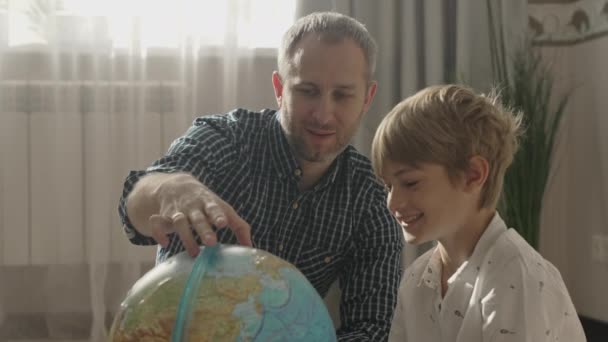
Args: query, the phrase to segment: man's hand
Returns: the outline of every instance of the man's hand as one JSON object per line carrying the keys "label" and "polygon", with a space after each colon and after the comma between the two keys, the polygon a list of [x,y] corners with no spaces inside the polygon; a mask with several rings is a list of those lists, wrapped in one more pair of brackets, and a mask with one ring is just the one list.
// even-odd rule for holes
{"label": "man's hand", "polygon": [[146,176],[139,180],[127,200],[127,212],[132,223],[141,234],[154,238],[161,246],[165,247],[170,243],[167,234],[175,232],[180,238],[185,248],[191,256],[197,256],[199,248],[195,240],[190,227],[192,227],[200,237],[203,244],[211,246],[217,243],[217,238],[212,226],[218,229],[227,227],[233,231],[239,243],[248,246],[252,246],[249,224],[242,219],[229,204],[225,202],[190,174],[182,173],[169,174],[155,173]]}

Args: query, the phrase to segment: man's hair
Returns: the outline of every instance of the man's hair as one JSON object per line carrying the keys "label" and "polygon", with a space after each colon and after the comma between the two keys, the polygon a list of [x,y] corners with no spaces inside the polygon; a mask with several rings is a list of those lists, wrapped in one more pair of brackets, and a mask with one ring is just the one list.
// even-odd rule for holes
{"label": "man's hair", "polygon": [[421,163],[436,163],[445,167],[450,178],[453,183],[468,169],[470,158],[474,156],[480,156],[487,160],[489,167],[488,176],[481,193],[479,207],[483,208],[496,207],[502,189],[505,172],[512,162],[518,147],[518,141],[521,135],[522,113],[513,111],[502,106],[495,89],[488,95],[479,95],[469,88],[457,85],[431,86],[404,100],[393,108],[380,123],[372,143],[372,164],[377,175],[383,175],[384,161],[389,160],[393,162],[406,164],[415,167]]}
{"label": "man's hair", "polygon": [[283,36],[281,44],[278,53],[278,61],[279,75],[283,78],[287,77],[293,70],[293,56],[296,45],[308,34],[317,34],[322,42],[333,43],[339,43],[346,39],[352,39],[362,50],[366,59],[367,65],[366,76],[369,82],[372,78],[375,70],[377,47],[373,38],[362,23],[348,16],[334,12],[319,12],[310,14],[299,19],[289,28]]}

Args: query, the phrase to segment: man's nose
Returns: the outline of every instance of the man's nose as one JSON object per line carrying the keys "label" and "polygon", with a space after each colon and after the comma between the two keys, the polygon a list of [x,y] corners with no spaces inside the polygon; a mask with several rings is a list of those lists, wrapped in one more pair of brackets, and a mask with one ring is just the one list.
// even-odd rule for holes
{"label": "man's nose", "polygon": [[321,96],[320,95],[318,103],[313,114],[314,117],[317,122],[323,125],[329,123],[333,114],[335,107],[334,102],[332,98],[329,94],[325,94]]}

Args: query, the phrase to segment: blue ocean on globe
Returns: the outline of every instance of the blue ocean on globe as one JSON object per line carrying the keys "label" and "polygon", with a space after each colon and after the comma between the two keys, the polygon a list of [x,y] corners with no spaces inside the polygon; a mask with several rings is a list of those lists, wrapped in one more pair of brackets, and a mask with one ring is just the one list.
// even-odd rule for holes
{"label": "blue ocean on globe", "polygon": [[[201,255],[195,259],[185,253],[181,253],[156,266],[135,283],[124,299],[115,317],[110,334],[110,341],[173,341],[177,335],[182,341],[336,341],[334,326],[322,298],[299,270],[289,263],[265,251],[240,246],[220,245],[213,248],[213,259],[210,258],[211,249],[205,251],[205,247],[201,247]],[[193,268],[198,271],[199,264],[206,267],[197,279]],[[184,288],[189,288],[192,296],[184,301]]]}

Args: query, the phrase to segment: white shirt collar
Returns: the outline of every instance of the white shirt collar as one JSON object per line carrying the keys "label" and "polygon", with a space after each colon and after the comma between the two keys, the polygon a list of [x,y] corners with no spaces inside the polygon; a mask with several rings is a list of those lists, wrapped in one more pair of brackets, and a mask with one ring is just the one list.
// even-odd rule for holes
{"label": "white shirt collar", "polygon": [[[470,258],[462,264],[454,274],[448,280],[448,284],[451,284],[458,279],[473,282],[480,268],[484,257],[488,251],[501,234],[507,230],[507,226],[500,216],[498,212],[496,212],[477,243]],[[438,247],[435,247],[417,286],[425,285],[430,288],[436,290],[440,289],[442,265]]]}

